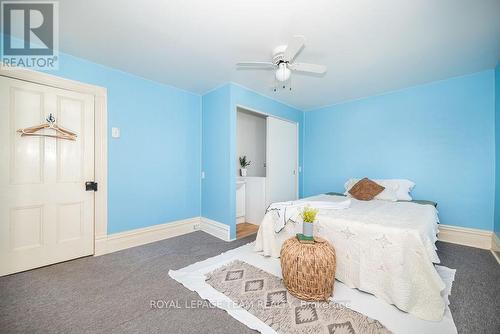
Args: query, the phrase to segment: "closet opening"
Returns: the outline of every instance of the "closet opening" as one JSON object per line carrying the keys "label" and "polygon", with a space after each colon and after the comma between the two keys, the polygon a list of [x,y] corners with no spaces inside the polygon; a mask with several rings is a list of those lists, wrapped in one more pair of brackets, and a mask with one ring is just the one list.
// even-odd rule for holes
{"label": "closet opening", "polygon": [[268,205],[273,202],[296,200],[298,195],[298,123],[280,119],[261,112],[238,106],[237,111],[237,140],[236,159],[237,163],[236,196],[236,235],[237,239],[256,233],[263,218]]}

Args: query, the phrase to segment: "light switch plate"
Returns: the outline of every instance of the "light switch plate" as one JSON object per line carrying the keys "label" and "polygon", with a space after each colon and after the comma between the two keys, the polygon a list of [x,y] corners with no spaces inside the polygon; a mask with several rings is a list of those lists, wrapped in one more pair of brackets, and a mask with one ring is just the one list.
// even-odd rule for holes
{"label": "light switch plate", "polygon": [[112,138],[120,138],[120,129],[116,127],[112,127]]}

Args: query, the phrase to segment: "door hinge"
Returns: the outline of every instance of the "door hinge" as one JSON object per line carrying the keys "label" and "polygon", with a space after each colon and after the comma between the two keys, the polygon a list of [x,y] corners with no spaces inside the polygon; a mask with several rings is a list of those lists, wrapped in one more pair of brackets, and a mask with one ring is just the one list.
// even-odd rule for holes
{"label": "door hinge", "polygon": [[98,184],[97,182],[89,181],[85,183],[86,192],[87,191],[94,191],[94,192],[98,190]]}

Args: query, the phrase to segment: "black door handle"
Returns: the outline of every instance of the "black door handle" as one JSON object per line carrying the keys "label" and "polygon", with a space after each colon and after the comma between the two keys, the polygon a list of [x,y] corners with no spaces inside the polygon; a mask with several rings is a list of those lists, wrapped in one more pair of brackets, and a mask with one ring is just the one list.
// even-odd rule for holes
{"label": "black door handle", "polygon": [[98,190],[98,182],[88,181],[85,183],[85,187],[86,191],[94,191],[94,192]]}

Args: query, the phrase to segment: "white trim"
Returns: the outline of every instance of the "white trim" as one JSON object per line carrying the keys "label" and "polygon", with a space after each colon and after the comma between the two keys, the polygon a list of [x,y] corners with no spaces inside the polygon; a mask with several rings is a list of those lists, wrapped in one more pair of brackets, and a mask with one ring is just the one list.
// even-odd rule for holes
{"label": "white trim", "polygon": [[498,264],[500,264],[500,257],[498,253],[500,253],[500,240],[496,234],[496,233],[493,232],[492,235],[492,242],[491,251],[496,260],[497,260]]}
{"label": "white trim", "polygon": [[0,75],[3,76],[35,83],[62,89],[83,93],[95,95],[104,96],[107,94],[107,89],[103,87],[84,83],[60,77],[46,73],[23,68],[15,68],[3,65],[0,64]]}
{"label": "white trim", "polygon": [[492,232],[484,230],[454,226],[439,224],[439,230],[438,237],[440,241],[458,244],[473,247],[484,249],[491,249],[492,243]]}
{"label": "white trim", "polygon": [[199,230],[200,226],[200,217],[195,217],[193,218],[176,221],[132,230],[113,234],[96,239],[95,256],[101,255],[158,241],[185,234]]}
{"label": "white trim", "polygon": [[[107,89],[103,87],[92,85],[71,80],[45,73],[22,68],[11,68],[0,64],[0,76],[21,80],[33,83],[76,92],[93,95],[94,97],[94,131],[95,135],[94,144],[94,181],[98,183],[98,190],[95,194],[94,219],[95,229],[95,240],[105,238],[107,234],[107,162],[108,158],[107,153]],[[94,243],[94,252],[96,247]]]}
{"label": "white trim", "polygon": [[284,121],[291,123],[297,124],[298,127],[299,122],[294,121],[286,118],[281,117],[255,109],[248,107],[245,106],[240,104],[236,104],[236,112],[238,112],[238,108],[243,109],[252,113],[255,113],[261,115],[265,117],[271,117]]}
{"label": "white trim", "polygon": [[496,255],[498,254],[492,250],[493,251],[491,251],[494,257],[497,261],[497,262],[500,266],[500,256]]}
{"label": "white trim", "polygon": [[228,84],[236,86],[246,90],[255,94],[266,98],[295,110],[300,111],[298,112],[303,112],[304,110],[296,106],[294,106],[283,101],[277,99],[273,97],[269,96],[247,87],[232,81],[231,80]]}
{"label": "white trim", "polygon": [[493,251],[500,252],[500,239],[497,235],[496,233],[492,233],[492,246],[491,248]]}
{"label": "white trim", "polygon": [[107,182],[108,171],[107,164],[108,158],[107,141],[108,143],[107,132],[107,95],[95,95],[94,102],[95,107],[94,134],[95,145],[94,152],[94,162],[95,166],[94,171],[94,176],[95,180],[98,184],[98,190],[95,194],[94,200],[95,200],[94,212],[95,222],[95,238],[101,237],[107,235],[107,227],[108,211],[107,207],[108,181]]}
{"label": "white trim", "polygon": [[225,241],[230,241],[235,240],[230,238],[230,227],[227,225],[210,219],[205,217],[201,217],[201,230],[216,237]]}
{"label": "white trim", "polygon": [[236,220],[236,224],[238,224],[245,223],[246,221],[246,217],[244,216],[239,216],[241,217],[237,217]]}
{"label": "white trim", "polygon": [[496,254],[498,253],[492,250],[491,251],[491,252],[496,260],[497,260],[497,263],[500,264],[500,256]]}

